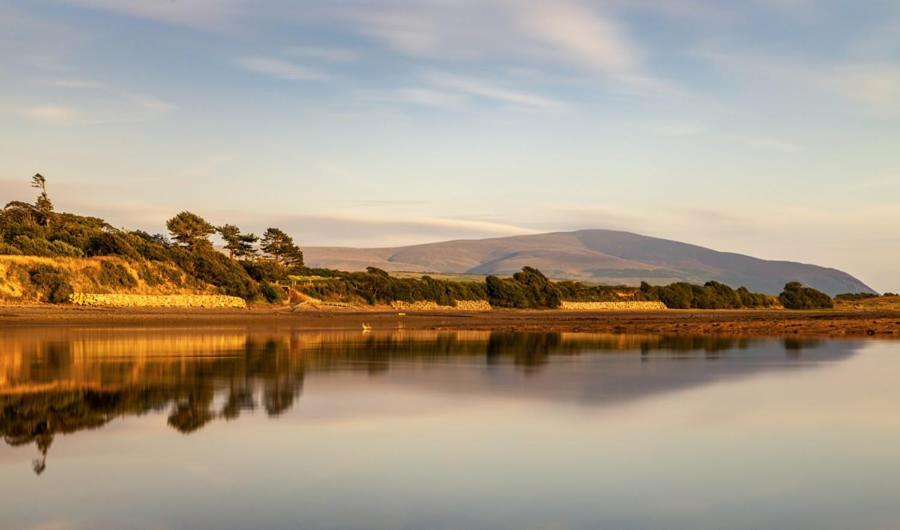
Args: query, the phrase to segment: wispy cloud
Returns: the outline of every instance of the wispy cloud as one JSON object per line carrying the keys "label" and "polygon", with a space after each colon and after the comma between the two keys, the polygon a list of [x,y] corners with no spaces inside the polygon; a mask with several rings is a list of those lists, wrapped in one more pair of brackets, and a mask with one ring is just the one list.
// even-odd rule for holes
{"label": "wispy cloud", "polygon": [[74,121],[80,114],[77,110],[69,106],[53,105],[39,105],[20,108],[19,112],[24,115],[37,120],[50,122],[65,123]]}
{"label": "wispy cloud", "polygon": [[457,110],[464,107],[468,100],[465,95],[457,93],[426,88],[407,88],[399,90],[397,97],[400,101],[445,109]]}
{"label": "wispy cloud", "polygon": [[379,40],[397,52],[424,58],[472,61],[498,57],[521,58],[556,66],[565,65],[619,82],[651,85],[651,76],[641,69],[643,52],[629,36],[624,25],[595,4],[574,0],[547,2],[501,0],[485,0],[481,2],[446,2],[427,0],[413,5],[384,2],[356,4],[351,8],[335,9],[337,15],[350,19],[359,30]]}
{"label": "wispy cloud", "polygon": [[312,68],[297,65],[291,62],[276,58],[257,56],[247,57],[242,57],[237,60],[238,65],[247,71],[272,77],[283,80],[297,81],[316,80],[326,79],[328,76],[322,72]]}
{"label": "wispy cloud", "polygon": [[573,1],[523,3],[517,7],[517,13],[526,35],[534,39],[557,49],[561,56],[575,61],[582,66],[613,77],[629,79],[639,77],[639,53],[634,45],[626,36],[624,29],[609,17]]}
{"label": "wispy cloud", "polygon": [[429,83],[444,90],[517,106],[548,109],[561,109],[566,106],[563,102],[547,97],[525,91],[509,88],[478,78],[457,75],[444,72],[428,72],[425,77]]}
{"label": "wispy cloud", "polygon": [[835,95],[854,102],[866,104],[883,110],[900,109],[900,68],[893,64],[881,62],[824,62],[797,57],[746,52],[703,49],[695,52],[697,56],[717,67],[751,83],[773,87],[782,90],[800,91],[808,95],[817,94]]}
{"label": "wispy cloud", "polygon": [[331,62],[351,62],[360,59],[360,54],[358,51],[345,48],[327,47],[291,47],[284,51],[285,55],[298,58],[317,60]]}
{"label": "wispy cloud", "polygon": [[78,79],[52,79],[47,81],[49,85],[62,88],[85,89],[94,89],[105,88],[104,84],[94,80]]}
{"label": "wispy cloud", "polygon": [[141,93],[128,91],[101,81],[82,78],[55,78],[40,82],[45,85],[57,88],[63,91],[74,91],[91,93],[102,99],[102,106],[98,108],[93,108],[87,103],[81,104],[81,111],[69,113],[68,121],[77,118],[81,121],[93,123],[128,123],[148,121],[164,117],[175,109],[176,105],[155,96]]}
{"label": "wispy cloud", "polygon": [[159,22],[201,28],[211,28],[227,23],[235,18],[239,12],[242,4],[241,0],[199,0],[179,1],[157,0],[64,0],[66,3],[80,7]]}

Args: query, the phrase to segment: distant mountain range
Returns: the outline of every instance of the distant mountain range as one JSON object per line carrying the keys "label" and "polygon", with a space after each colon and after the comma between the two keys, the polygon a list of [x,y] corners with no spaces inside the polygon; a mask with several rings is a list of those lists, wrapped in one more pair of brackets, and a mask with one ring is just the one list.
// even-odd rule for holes
{"label": "distant mountain range", "polygon": [[368,265],[392,271],[447,273],[482,275],[514,273],[526,265],[538,268],[551,278],[580,280],[599,283],[635,285],[642,281],[657,284],[685,281],[699,283],[714,280],[736,287],[743,286],[758,292],[779,293],[788,281],[798,281],[832,295],[847,292],[875,292],[860,280],[840,270],[793,262],[764,260],[740,254],[717,251],[694,245],[619,231],[602,230],[575,231],[473,240],[459,240],[390,248],[304,247],[306,262],[309,266],[334,268],[344,270],[364,270]]}

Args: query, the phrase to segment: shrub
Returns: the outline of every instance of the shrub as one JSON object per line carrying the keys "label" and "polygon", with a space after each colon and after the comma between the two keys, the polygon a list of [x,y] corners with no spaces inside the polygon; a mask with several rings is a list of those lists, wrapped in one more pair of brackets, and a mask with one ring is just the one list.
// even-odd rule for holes
{"label": "shrub", "polygon": [[800,282],[791,282],[785,285],[784,291],[780,294],[779,299],[784,307],[788,309],[825,309],[833,307],[833,300],[826,294],[812,288],[802,286]]}
{"label": "shrub", "polygon": [[53,252],[55,256],[74,257],[81,257],[85,254],[81,249],[66,242],[61,240],[55,240],[50,243]]}
{"label": "shrub", "polygon": [[20,255],[22,254],[21,250],[13,245],[4,242],[0,242],[0,255]]}
{"label": "shrub", "polygon": [[848,301],[859,301],[873,298],[877,298],[879,295],[872,293],[843,293],[835,296],[835,300]]}
{"label": "shrub", "polygon": [[98,280],[101,285],[116,288],[133,288],[137,286],[137,281],[128,269],[121,264],[108,261],[102,261]]}
{"label": "shrub", "polygon": [[55,267],[41,263],[29,271],[29,279],[31,283],[46,300],[52,303],[63,303],[68,301],[70,296],[74,291],[65,274]]}
{"label": "shrub", "polygon": [[54,251],[50,242],[43,238],[37,237],[33,238],[26,235],[19,235],[14,240],[14,246],[20,250],[23,255],[49,257],[54,256]]}
{"label": "shrub", "polygon": [[147,260],[154,261],[167,261],[171,259],[171,255],[168,243],[163,235],[151,235],[145,232],[139,230],[130,232],[125,237],[129,245],[142,257]]}
{"label": "shrub", "polygon": [[513,275],[513,280],[523,286],[529,299],[530,307],[537,308],[558,308],[561,304],[560,292],[550,280],[539,270],[531,267],[525,267],[519,272]]}
{"label": "shrub", "polygon": [[518,308],[529,308],[531,303],[529,299],[528,294],[523,286],[514,280],[500,278],[494,275],[486,277],[486,285],[488,301],[493,307]]}
{"label": "shrub", "polygon": [[664,303],[670,309],[729,309],[771,307],[774,302],[773,298],[761,293],[754,293],[743,287],[736,290],[720,282],[710,281],[702,286],[683,282],[678,282],[664,286],[652,286],[643,281],[641,285],[640,292],[645,299],[658,300]]}
{"label": "shrub", "polygon": [[260,285],[260,291],[265,300],[270,303],[281,303],[285,298],[285,293],[281,288],[268,282],[262,282]]}
{"label": "shrub", "polygon": [[84,253],[89,256],[119,256],[134,259],[139,259],[140,255],[128,241],[126,237],[118,233],[112,232],[105,232],[92,236],[89,240]]}
{"label": "shrub", "polygon": [[273,260],[267,259],[260,259],[253,261],[241,261],[240,263],[243,267],[249,276],[258,282],[279,282],[287,280],[288,274],[287,268],[283,265]]}
{"label": "shrub", "polygon": [[191,253],[192,260],[190,272],[198,279],[218,287],[225,294],[251,300],[257,298],[260,292],[256,282],[251,278],[240,264],[217,251],[200,246],[196,252]]}
{"label": "shrub", "polygon": [[158,269],[158,273],[175,286],[180,288],[183,284],[183,273],[175,267],[160,265]]}
{"label": "shrub", "polygon": [[150,266],[145,263],[140,265],[137,269],[138,275],[145,284],[149,286],[155,286],[160,285],[163,281],[151,268]]}

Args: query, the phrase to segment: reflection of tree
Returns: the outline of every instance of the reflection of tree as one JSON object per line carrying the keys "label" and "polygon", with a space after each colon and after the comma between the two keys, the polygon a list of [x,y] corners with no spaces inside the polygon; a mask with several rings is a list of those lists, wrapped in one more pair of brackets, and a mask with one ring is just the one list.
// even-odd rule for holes
{"label": "reflection of tree", "polygon": [[562,342],[562,335],[558,333],[548,333],[496,332],[491,334],[487,344],[486,359],[489,364],[495,364],[502,356],[511,355],[516,366],[520,367],[527,373],[534,373],[546,364],[551,353],[558,351]]}
{"label": "reflection of tree", "polygon": [[208,386],[202,386],[196,391],[191,391],[186,399],[177,402],[174,407],[168,419],[168,424],[183,434],[189,434],[201,428],[214,419],[215,415],[211,410],[211,404],[214,398],[214,393],[212,388]]}
{"label": "reflection of tree", "polygon": [[[373,376],[387,372],[396,361],[427,361],[450,357],[481,358],[488,365],[508,364],[528,374],[536,374],[554,355],[576,355],[586,352],[640,350],[643,360],[696,358],[695,352],[703,352],[709,361],[750,346],[747,339],[705,337],[673,337],[501,332],[465,336],[452,333],[347,335],[311,342],[301,332],[258,338],[252,335],[240,336],[242,348],[207,355],[159,356],[123,355],[118,349],[113,356],[94,355],[88,362],[73,353],[73,340],[48,340],[27,351],[20,370],[11,379],[21,387],[37,389],[0,396],[0,434],[9,445],[18,446],[34,443],[40,455],[33,463],[35,472],[41,474],[47,466],[47,454],[56,434],[102,427],[114,418],[169,410],[168,425],[182,433],[190,435],[216,419],[235,420],[245,411],[263,408],[268,416],[277,416],[292,408],[302,390],[307,371],[358,370]],[[814,341],[789,340],[783,343],[788,356],[820,344]],[[62,381],[70,382],[64,389],[39,390]],[[140,350],[140,336],[136,336],[134,348]],[[214,407],[217,397],[221,399],[222,407]]]}
{"label": "reflection of tree", "polygon": [[[132,374],[134,367],[118,359],[101,366],[102,378],[108,382],[108,389],[49,391],[0,396],[0,434],[9,445],[18,446],[35,443],[41,455],[34,463],[35,472],[41,474],[46,467],[46,455],[55,435],[100,427],[117,417],[170,409],[168,424],[180,432],[188,434],[196,431],[217,418],[234,419],[244,410],[253,410],[256,405],[254,395],[261,390],[267,414],[275,416],[290,408],[302,389],[304,376],[302,357],[296,357],[282,342],[270,341],[261,346],[249,340],[243,355],[208,358],[201,357],[157,362],[145,366],[141,381],[124,386],[116,382]],[[39,351],[34,360],[42,368],[28,371],[36,378],[35,384],[50,382],[54,373],[58,378],[70,374],[73,363],[71,355],[61,355],[66,349],[54,344],[48,354]],[[221,411],[213,411],[213,403],[218,393],[227,395]]]}

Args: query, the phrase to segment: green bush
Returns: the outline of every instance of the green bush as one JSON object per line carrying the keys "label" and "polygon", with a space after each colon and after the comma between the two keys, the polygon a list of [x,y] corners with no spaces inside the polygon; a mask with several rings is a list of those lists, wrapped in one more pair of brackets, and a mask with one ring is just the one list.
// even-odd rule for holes
{"label": "green bush", "polygon": [[140,265],[137,269],[140,279],[144,281],[145,284],[152,287],[159,285],[163,283],[163,279],[152,270],[150,266],[145,263]]}
{"label": "green bush", "polygon": [[0,242],[0,255],[20,255],[22,254],[21,250],[17,247],[11,244],[3,242]]}
{"label": "green bush", "polygon": [[524,267],[522,271],[518,272],[513,275],[513,280],[523,286],[527,294],[530,306],[534,308],[558,308],[561,304],[560,292],[550,280],[537,269],[530,267]]}
{"label": "green bush", "polygon": [[493,275],[486,278],[486,284],[488,300],[491,306],[509,308],[527,308],[531,307],[531,302],[524,286],[513,280],[509,279],[503,279]]}
{"label": "green bush", "polygon": [[120,264],[108,261],[101,262],[100,272],[98,278],[99,283],[102,285],[119,289],[124,288],[133,288],[137,286],[137,280],[126,267]]}
{"label": "green bush", "polygon": [[44,264],[40,264],[29,270],[29,279],[32,286],[36,288],[46,301],[53,303],[64,303],[68,301],[70,296],[74,291],[65,274],[55,267]]}
{"label": "green bush", "polygon": [[265,300],[270,303],[281,303],[285,298],[285,294],[282,288],[279,287],[268,282],[262,282],[260,285],[260,292]]}
{"label": "green bush", "polygon": [[47,257],[55,256],[52,244],[46,239],[38,237],[30,237],[26,235],[19,235],[14,239],[13,243],[21,252],[24,255]]}
{"label": "green bush", "polygon": [[843,293],[835,296],[835,300],[848,301],[859,301],[879,297],[879,295],[874,293]]}
{"label": "green bush", "polygon": [[189,272],[198,279],[218,287],[225,294],[240,297],[246,300],[252,300],[259,297],[260,293],[258,285],[247,273],[238,262],[214,250],[199,246],[195,252],[190,253],[192,258]]}
{"label": "green bush", "polygon": [[182,271],[172,266],[168,266],[160,265],[158,269],[159,274],[175,286],[180,288],[183,284],[183,275]]}
{"label": "green bush", "polygon": [[257,260],[239,262],[243,267],[249,276],[258,282],[279,282],[286,281],[288,276],[288,268],[274,260],[268,259],[259,259]]}
{"label": "green bush", "polygon": [[734,290],[729,286],[713,280],[701,286],[683,282],[678,282],[664,286],[652,286],[645,282],[641,283],[640,292],[644,299],[661,301],[670,309],[730,309],[771,307],[774,302],[773,298],[761,293],[754,293],[743,287]]}
{"label": "green bush", "polygon": [[779,299],[785,308],[798,310],[807,309],[826,309],[834,307],[833,300],[826,294],[812,288],[802,286],[800,282],[791,282],[785,285],[784,291],[780,294]]}
{"label": "green bush", "polygon": [[90,237],[84,252],[88,256],[120,256],[135,260],[141,257],[124,235],[114,232],[103,232]]}
{"label": "green bush", "polygon": [[70,257],[81,257],[85,254],[81,249],[62,240],[55,240],[50,242],[51,248],[55,256]]}

